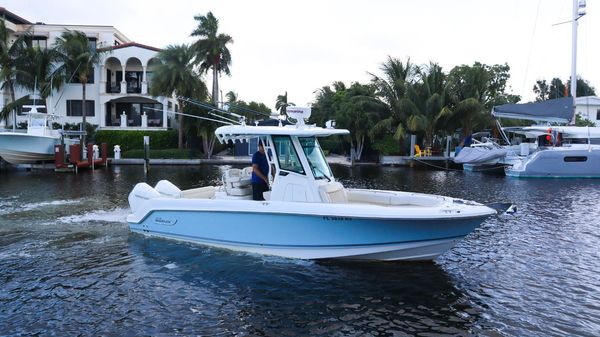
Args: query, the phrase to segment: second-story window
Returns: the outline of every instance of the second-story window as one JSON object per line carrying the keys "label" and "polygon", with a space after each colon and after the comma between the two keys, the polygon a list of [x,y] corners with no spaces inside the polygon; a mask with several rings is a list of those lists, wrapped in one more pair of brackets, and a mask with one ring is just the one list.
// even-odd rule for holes
{"label": "second-story window", "polygon": [[43,36],[32,36],[28,38],[26,38],[26,44],[31,47],[35,48],[46,49],[47,47],[47,37]]}

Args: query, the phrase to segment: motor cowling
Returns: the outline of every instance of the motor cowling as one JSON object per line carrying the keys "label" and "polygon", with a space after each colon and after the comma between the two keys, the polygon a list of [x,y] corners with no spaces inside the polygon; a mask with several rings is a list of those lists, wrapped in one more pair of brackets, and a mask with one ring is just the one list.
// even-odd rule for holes
{"label": "motor cowling", "polygon": [[135,212],[147,200],[156,198],[160,198],[161,196],[154,188],[149,185],[145,183],[138,183],[130,193],[128,197],[129,205],[133,212]]}

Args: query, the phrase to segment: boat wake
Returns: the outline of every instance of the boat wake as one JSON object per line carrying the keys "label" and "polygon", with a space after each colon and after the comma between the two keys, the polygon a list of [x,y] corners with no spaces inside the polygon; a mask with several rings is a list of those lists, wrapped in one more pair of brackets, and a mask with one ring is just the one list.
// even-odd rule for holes
{"label": "boat wake", "polygon": [[96,210],[84,213],[85,214],[77,214],[66,216],[61,217],[57,219],[57,222],[67,224],[76,223],[97,222],[120,223],[126,223],[127,214],[131,211],[127,208],[117,208],[110,210]]}
{"label": "boat wake", "polygon": [[12,198],[12,200],[4,200],[0,205],[2,208],[0,211],[0,215],[5,214],[17,213],[26,212],[34,210],[38,210],[42,211],[54,207],[80,203],[80,200],[63,200],[45,201],[33,203],[19,204],[17,198]]}

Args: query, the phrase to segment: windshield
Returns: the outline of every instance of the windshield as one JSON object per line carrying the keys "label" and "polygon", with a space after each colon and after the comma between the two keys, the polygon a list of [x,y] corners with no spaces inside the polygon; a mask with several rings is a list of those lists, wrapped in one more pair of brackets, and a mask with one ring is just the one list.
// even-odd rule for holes
{"label": "windshield", "polygon": [[312,172],[316,180],[317,179],[325,179],[330,180],[332,176],[330,168],[325,159],[324,155],[316,138],[317,137],[299,137],[298,139],[307,158]]}
{"label": "windshield", "polygon": [[276,151],[277,157],[279,163],[279,167],[283,170],[304,174],[304,170],[300,160],[293,145],[291,138],[288,136],[273,136],[273,140]]}

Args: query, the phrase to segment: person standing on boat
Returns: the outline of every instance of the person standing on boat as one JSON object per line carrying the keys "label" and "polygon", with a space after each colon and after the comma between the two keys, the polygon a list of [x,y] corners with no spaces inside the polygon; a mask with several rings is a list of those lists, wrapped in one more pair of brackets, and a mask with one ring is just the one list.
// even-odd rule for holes
{"label": "person standing on boat", "polygon": [[268,162],[266,156],[264,147],[262,141],[259,140],[258,147],[258,151],[253,154],[252,161],[252,166],[253,170],[252,175],[253,200],[265,200],[262,193],[269,190],[268,178],[267,178],[269,169]]}

